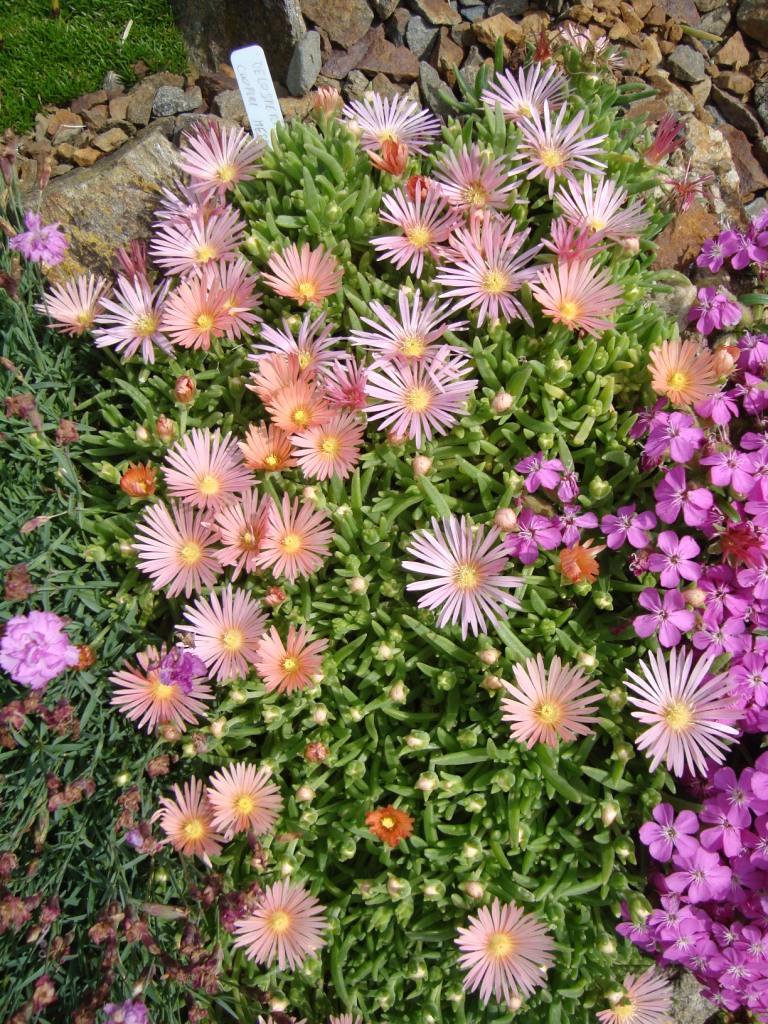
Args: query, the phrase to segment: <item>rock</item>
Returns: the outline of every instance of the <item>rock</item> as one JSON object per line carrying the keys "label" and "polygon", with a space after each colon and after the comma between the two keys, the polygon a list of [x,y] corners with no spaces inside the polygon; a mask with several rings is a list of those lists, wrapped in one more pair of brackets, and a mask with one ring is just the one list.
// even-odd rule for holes
{"label": "rock", "polygon": [[666,15],[662,7],[657,4],[654,4],[644,19],[646,26],[657,27],[662,27],[665,23],[666,19]]}
{"label": "rock", "polygon": [[722,0],[694,0],[697,9],[702,15],[709,12],[722,5]]}
{"label": "rock", "polygon": [[757,114],[763,128],[768,129],[768,83],[762,82],[756,84],[754,89],[753,100]]}
{"label": "rock", "polygon": [[479,72],[485,62],[477,46],[471,46],[464,62],[460,69],[460,74],[464,82],[470,89],[474,88],[476,79]]}
{"label": "rock", "polygon": [[411,6],[431,24],[439,26],[444,25],[451,26],[459,23],[462,19],[458,11],[452,8],[446,0],[410,0]]}
{"label": "rock", "polygon": [[109,101],[109,120],[123,120],[127,119],[127,108],[131,101],[130,94],[122,94],[112,97]]}
{"label": "rock", "polygon": [[708,101],[712,86],[712,81],[708,76],[703,82],[691,84],[690,89],[691,94],[697,107],[701,108]]}
{"label": "rock", "polygon": [[372,5],[375,12],[382,21],[386,21],[394,12],[398,5],[399,0],[371,0]]}
{"label": "rock", "polygon": [[98,131],[106,126],[109,115],[109,109],[106,104],[102,104],[83,111],[82,114],[83,120],[87,127],[92,129]]}
{"label": "rock", "polygon": [[753,151],[762,168],[768,170],[768,137],[763,137],[754,144]]}
{"label": "rock", "polygon": [[347,76],[344,83],[343,92],[345,99],[358,99],[362,97],[368,88],[369,84],[367,78],[359,70],[353,70]]}
{"label": "rock", "polygon": [[284,81],[295,46],[306,30],[298,0],[259,0],[253,3],[245,3],[241,0],[171,0],[177,24],[181,31],[193,64],[200,69],[215,70],[222,61],[229,61],[232,50],[258,43],[264,48],[267,62],[274,78]]}
{"label": "rock", "polygon": [[247,113],[243,99],[239,89],[223,91],[216,96],[213,102],[213,112],[224,120],[236,122],[244,126],[248,125]]}
{"label": "rock", "polygon": [[721,129],[729,144],[735,169],[738,176],[740,196],[743,201],[747,201],[753,198],[756,191],[768,188],[768,177],[758,161],[753,154],[751,145],[746,135],[737,128],[730,124],[726,124]]}
{"label": "rock", "polygon": [[45,134],[53,140],[57,135],[62,127],[76,127],[81,130],[85,126],[82,118],[77,114],[65,109],[58,109],[46,123]]}
{"label": "rock", "polygon": [[107,103],[108,98],[106,90],[102,89],[94,92],[87,93],[80,96],[73,100],[70,105],[70,109],[72,113],[79,114],[96,106]]}
{"label": "rock", "polygon": [[406,43],[406,30],[411,18],[410,13],[404,7],[399,7],[388,21],[385,29],[387,38],[395,45],[403,47]]}
{"label": "rock", "polygon": [[667,60],[668,65],[672,73],[679,81],[687,83],[699,82],[705,79],[706,73],[704,58],[698,51],[687,45],[681,45],[676,47]]}
{"label": "rock", "polygon": [[309,95],[302,97],[281,97],[279,100],[281,111],[286,120],[290,120],[294,118],[303,118],[307,116],[312,108],[313,101]]}
{"label": "rock", "polygon": [[152,103],[152,113],[154,117],[168,116],[193,111],[203,103],[202,93],[198,86],[186,93],[178,86],[162,86],[157,90]]}
{"label": "rock", "polygon": [[233,74],[222,72],[215,72],[199,75],[196,84],[200,89],[205,103],[211,108],[214,98],[221,92],[233,90],[237,88],[237,81]]}
{"label": "rock", "polygon": [[428,23],[420,16],[415,16],[410,19],[406,31],[406,43],[409,49],[420,59],[427,59],[439,35],[439,29]]}
{"label": "rock", "polygon": [[[81,168],[49,184],[42,193],[40,209],[45,222],[57,221],[67,224],[70,246],[65,261],[56,268],[56,280],[89,271],[110,274],[115,249],[134,238],[148,238],[155,210],[163,187],[170,187],[178,170],[178,151],[153,124],[106,158],[96,149],[77,150],[74,158]],[[90,164],[100,158],[98,168],[91,169]]]}
{"label": "rock", "polygon": [[470,23],[462,21],[459,25],[455,26],[450,29],[450,36],[453,41],[464,49],[468,48],[475,40],[474,32]]}
{"label": "rock", "polygon": [[384,97],[391,100],[402,94],[402,89],[398,88],[393,82],[382,73],[378,73],[373,79],[370,84],[372,89]]}
{"label": "rock", "polygon": [[[100,151],[93,147],[85,147],[77,150],[74,154],[74,161],[78,167],[84,168],[91,167],[96,161],[101,159],[105,155]],[[71,240],[71,235],[68,230],[68,236]],[[73,271],[74,274],[80,271]]]}
{"label": "rock", "polygon": [[395,81],[415,81],[419,76],[419,61],[415,54],[406,48],[395,46],[384,37],[383,29],[379,27],[374,33],[374,39],[371,46],[359,63],[359,69],[374,74],[381,72],[387,74]]}
{"label": "rock", "polygon": [[645,51],[627,45],[622,54],[624,72],[634,75],[639,75],[649,67],[649,65]]}
{"label": "rock", "polygon": [[522,40],[522,31],[519,25],[504,14],[498,14],[492,17],[481,19],[474,22],[473,27],[474,33],[477,40],[493,51],[499,38],[503,38],[505,42],[518,37],[513,46]]}
{"label": "rock", "polygon": [[740,32],[735,32],[716,54],[717,64],[733,67],[737,70],[747,65],[750,60],[750,55]]}
{"label": "rock", "polygon": [[707,174],[713,174],[713,180],[706,185],[706,190],[710,194],[712,207],[718,216],[724,216],[739,221],[743,218],[743,206],[740,195],[741,187],[730,144],[724,133],[716,127],[705,124],[695,116],[685,119],[685,141],[680,155],[686,162],[690,157],[692,178],[699,178]]}
{"label": "rock", "polygon": [[688,327],[687,314],[691,307],[697,300],[697,287],[689,281],[685,283],[681,282],[671,285],[670,292],[655,292],[653,296],[655,304],[666,314],[677,321],[678,327],[681,333]]}
{"label": "rock", "polygon": [[656,239],[657,250],[653,265],[653,269],[673,269],[683,273],[698,254],[704,241],[717,236],[721,228],[719,219],[700,202],[695,202],[686,212],[678,214],[672,222],[668,224]]}
{"label": "rock", "polygon": [[740,0],[736,14],[736,21],[738,26],[744,33],[764,46],[768,46],[768,4],[763,0]]}
{"label": "rock", "polygon": [[58,146],[63,143],[73,141],[83,134],[85,130],[83,124],[79,125],[62,125],[56,132],[52,141],[54,146]]}
{"label": "rock", "polygon": [[636,14],[642,19],[646,18],[653,6],[653,0],[637,0],[633,4],[633,8]]}
{"label": "rock", "polygon": [[764,197],[760,197],[745,205],[745,213],[750,220],[755,219],[762,214],[768,209],[768,200]]}
{"label": "rock", "polygon": [[301,0],[301,8],[305,17],[327,32],[330,38],[344,47],[351,46],[365,35],[372,23],[374,15],[366,0]]}
{"label": "rock", "polygon": [[528,0],[493,0],[488,9],[489,16],[493,16],[497,14],[502,13],[511,18],[523,17],[527,12],[529,7]]}
{"label": "rock", "polygon": [[727,5],[718,7],[704,15],[701,19],[700,28],[705,31],[713,34],[722,36],[730,24],[731,18],[731,13],[730,9]]}
{"label": "rock", "polygon": [[655,36],[644,36],[642,43],[643,49],[647,57],[649,66],[654,69],[662,62],[663,58],[660,48]]}
{"label": "rock", "polygon": [[740,96],[746,96],[753,88],[754,84],[749,75],[736,72],[729,71],[719,74],[715,79],[715,83],[721,88]]}
{"label": "rock", "polygon": [[486,15],[486,8],[483,6],[471,6],[473,7],[462,8],[462,16],[469,22],[473,23],[478,20],[483,19]]}
{"label": "rock", "polygon": [[698,26],[700,22],[700,14],[693,0],[656,0],[656,2],[663,10],[668,17],[678,22],[694,27]]}
{"label": "rock", "polygon": [[660,96],[664,99],[667,112],[676,113],[692,113],[695,106],[690,95],[684,90],[670,81],[668,73],[658,69],[650,69],[646,75],[647,81],[659,91]]}
{"label": "rock", "polygon": [[128,136],[125,132],[118,128],[113,128],[108,131],[94,138],[93,142],[93,146],[105,154],[111,153],[128,141]]}
{"label": "rock", "polygon": [[452,88],[456,81],[453,65],[459,67],[464,57],[464,50],[453,41],[447,27],[441,27],[440,36],[432,57],[432,63],[438,72]]}
{"label": "rock", "polygon": [[645,27],[641,17],[640,18],[628,3],[621,3],[619,9],[621,13],[621,17],[624,22],[632,33],[641,33]]}
{"label": "rock", "polygon": [[445,85],[435,69],[423,60],[419,65],[418,79],[421,98],[423,103],[436,114],[440,117],[446,119],[456,112],[440,97],[440,91],[445,89]]}
{"label": "rock", "polygon": [[139,127],[146,126],[150,121],[154,99],[158,89],[148,82],[141,82],[129,95],[130,99],[125,112],[126,118]]}
{"label": "rock", "polygon": [[75,148],[71,143],[66,142],[56,147],[55,153],[57,160],[61,160],[70,162],[74,160]]}
{"label": "rock", "polygon": [[297,44],[286,77],[286,85],[290,93],[294,96],[302,96],[307,94],[314,85],[320,72],[322,63],[321,46],[321,41],[319,33],[315,31],[308,31]]}
{"label": "rock", "polygon": [[722,113],[728,123],[743,131],[751,138],[758,138],[762,133],[759,121],[750,108],[740,100],[713,84],[711,95],[712,100]]}
{"label": "rock", "polygon": [[674,1020],[680,1024],[704,1024],[713,1015],[714,1007],[712,1003],[701,995],[702,986],[689,972],[683,972],[673,985],[673,998],[671,1012]]}

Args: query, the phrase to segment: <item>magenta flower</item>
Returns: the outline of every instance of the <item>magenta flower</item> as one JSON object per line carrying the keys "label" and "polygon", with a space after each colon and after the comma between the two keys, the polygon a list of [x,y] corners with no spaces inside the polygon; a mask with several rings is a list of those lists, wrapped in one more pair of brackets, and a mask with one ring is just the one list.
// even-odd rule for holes
{"label": "magenta flower", "polygon": [[697,847],[694,853],[689,856],[682,852],[673,855],[673,862],[680,870],[666,876],[666,883],[671,892],[686,893],[689,902],[695,904],[714,899],[724,899],[730,887],[731,879],[731,869],[721,864],[719,855]]}
{"label": "magenta flower", "polygon": [[596,514],[592,512],[582,513],[581,506],[566,504],[561,514],[553,518],[553,525],[561,531],[563,545],[571,547],[580,542],[581,534],[581,529],[592,529],[597,527],[598,523]]}
{"label": "magenta flower", "polygon": [[634,629],[638,636],[646,638],[658,632],[659,641],[663,647],[675,647],[680,643],[682,632],[687,632],[695,626],[695,617],[692,611],[686,607],[684,598],[678,590],[666,591],[662,600],[657,590],[649,587],[639,595],[638,602],[642,607],[648,610],[649,614],[637,616],[633,621]]}
{"label": "magenta flower", "polygon": [[753,484],[752,463],[750,456],[730,448],[724,451],[718,451],[700,458],[700,465],[712,467],[710,471],[710,478],[713,485],[724,487],[732,486],[734,491],[745,495],[749,493]]}
{"label": "magenta flower", "polygon": [[675,818],[673,806],[662,802],[653,809],[653,821],[644,823],[639,830],[640,840],[647,846],[652,857],[659,862],[665,862],[671,860],[674,850],[684,854],[693,855],[699,844],[693,837],[699,829],[698,819],[692,811],[684,810]]}
{"label": "magenta flower", "polygon": [[653,512],[648,511],[636,514],[635,504],[618,508],[616,515],[608,514],[601,517],[600,528],[605,536],[608,547],[617,551],[627,540],[635,549],[641,549],[650,545],[650,538],[647,531],[652,529],[656,526],[657,520]]}
{"label": "magenta flower", "polygon": [[504,539],[504,546],[509,555],[519,558],[524,565],[529,565],[534,563],[539,554],[539,549],[550,550],[559,546],[563,540],[559,528],[546,517],[535,514],[528,509],[523,509],[518,518],[517,525],[517,532],[507,534]]}
{"label": "magenta flower", "polygon": [[733,653],[741,653],[747,648],[749,641],[745,635],[746,625],[743,618],[732,616],[720,622],[714,622],[705,615],[701,627],[693,634],[692,641],[694,647],[698,650],[705,650],[714,656],[721,654],[727,651]]}
{"label": "magenta flower", "polygon": [[721,233],[717,240],[708,239],[703,244],[700,252],[696,259],[697,266],[709,270],[713,273],[717,273],[722,268],[724,261],[724,253],[721,245],[720,240],[725,233]]}
{"label": "magenta flower", "polygon": [[731,259],[731,266],[736,270],[741,270],[747,267],[750,262],[761,263],[768,259],[768,250],[765,246],[765,236],[756,236],[751,227],[745,234],[737,229],[727,230],[720,233],[717,242],[722,255]]}
{"label": "magenta flower", "polygon": [[714,498],[711,492],[705,488],[691,488],[687,487],[685,469],[681,466],[677,466],[667,471],[664,478],[654,491],[657,515],[664,523],[674,523],[682,510],[685,523],[689,526],[701,526],[707,522],[707,513],[714,503]]}
{"label": "magenta flower", "polygon": [[[565,503],[573,501],[579,493],[579,485],[578,476],[575,471],[569,469],[565,469],[557,489],[557,496],[559,500]],[[595,520],[595,527],[597,523]]]}
{"label": "magenta flower", "polygon": [[720,330],[737,325],[742,316],[739,304],[728,297],[721,289],[713,287],[706,287],[698,290],[698,303],[693,306],[688,313],[687,318],[689,322],[696,320],[696,329],[706,335],[714,330]]}
{"label": "magenta flower", "polygon": [[62,262],[69,244],[63,233],[59,230],[60,226],[58,222],[43,226],[42,221],[42,215],[27,210],[25,217],[26,232],[20,232],[10,239],[9,249],[20,252],[27,260],[54,266]]}
{"label": "magenta flower", "polygon": [[119,1004],[107,1003],[103,1008],[106,1015],[104,1024],[149,1024],[148,1010],[145,1004],[139,1000],[128,999]]}
{"label": "magenta flower", "polygon": [[708,800],[700,813],[701,821],[712,826],[701,831],[701,845],[710,852],[722,851],[728,859],[737,857],[743,851],[742,829],[751,825],[751,816],[747,808],[731,807],[726,797],[722,794]]}
{"label": "magenta flower", "polygon": [[701,549],[693,538],[687,537],[678,538],[674,531],[665,531],[659,534],[657,543],[661,553],[650,554],[648,567],[651,572],[661,572],[660,582],[663,587],[668,588],[676,587],[682,578],[689,580],[698,580],[702,572],[702,567],[694,561]]}
{"label": "magenta flower", "polygon": [[699,417],[711,419],[717,425],[725,425],[734,417],[739,415],[739,409],[735,399],[736,393],[734,389],[726,391],[717,391],[702,401],[694,404],[693,409]]}
{"label": "magenta flower", "polygon": [[645,447],[646,454],[651,456],[662,455],[669,449],[670,455],[675,462],[686,463],[691,460],[696,450],[702,447],[705,437],[703,430],[696,426],[693,417],[683,413],[675,412],[670,414],[660,413],[654,418]]}
{"label": "magenta flower", "polygon": [[533,493],[540,487],[551,490],[557,487],[560,479],[560,474],[564,469],[563,463],[558,458],[545,460],[542,451],[527,457],[515,465],[515,470],[525,477],[525,488],[529,493]]}
{"label": "magenta flower", "polygon": [[45,611],[32,611],[27,615],[14,617],[6,622],[5,632],[0,642],[0,667],[10,675],[11,679],[34,690],[42,690],[51,681],[70,668],[78,664],[79,652],[64,632],[64,621],[54,613]]}

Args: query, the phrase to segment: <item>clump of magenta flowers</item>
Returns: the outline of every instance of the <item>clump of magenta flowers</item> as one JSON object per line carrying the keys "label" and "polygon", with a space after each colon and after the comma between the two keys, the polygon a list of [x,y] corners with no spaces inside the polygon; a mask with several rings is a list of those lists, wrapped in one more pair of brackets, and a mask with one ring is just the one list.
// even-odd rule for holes
{"label": "clump of magenta flowers", "polygon": [[660,1017],[670,1002],[666,980],[643,962],[613,935],[622,904],[635,906],[644,883],[635,871],[632,832],[653,807],[670,776],[634,753],[638,725],[624,707],[624,683],[643,644],[618,635],[640,589],[613,540],[611,516],[642,496],[630,435],[650,350],[676,333],[648,301],[650,241],[663,222],[658,173],[643,153],[648,141],[623,109],[637,94],[594,71],[573,32],[557,63],[544,39],[527,69],[480,76],[446,127],[409,103],[372,96],[341,110],[333,91],[318,94],[315,123],[276,128],[269,148],[216,125],[192,131],[181,158],[188,180],[161,202],[152,244],[121,250],[116,283],[91,277],[54,288],[43,304],[53,322],[77,339],[89,331],[104,354],[101,436],[92,470],[117,490],[113,515],[94,525],[94,560],[122,558],[128,566],[116,603],[141,609],[145,623],[175,644],[143,647],[112,675],[110,699],[162,748],[178,743],[183,757],[145,821],[123,837],[141,855],[180,856],[197,876],[188,913],[211,945],[211,968],[195,997],[215,1016],[215,995],[250,1020],[253,992],[265,1011],[346,1021],[619,1020],[607,997],[624,980],[627,998]]}

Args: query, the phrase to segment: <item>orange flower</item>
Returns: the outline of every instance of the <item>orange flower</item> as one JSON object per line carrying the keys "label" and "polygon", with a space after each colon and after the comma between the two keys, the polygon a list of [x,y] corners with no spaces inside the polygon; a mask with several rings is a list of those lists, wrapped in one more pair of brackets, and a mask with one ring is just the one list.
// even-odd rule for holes
{"label": "orange flower", "polygon": [[690,341],[673,340],[664,342],[650,352],[650,369],[653,389],[658,395],[666,396],[673,406],[685,407],[704,400],[717,390],[718,369],[712,354],[708,349]]}
{"label": "orange flower", "polygon": [[292,453],[292,447],[287,435],[273,425],[268,427],[263,424],[251,424],[248,429],[246,440],[238,442],[246,464],[251,469],[273,472],[297,465]]}
{"label": "orange flower", "polygon": [[90,646],[86,644],[78,645],[77,646],[79,657],[76,668],[79,670],[85,670],[93,665],[96,660],[95,654]]}
{"label": "orange flower", "polygon": [[401,839],[407,839],[413,832],[413,823],[414,819],[404,812],[389,805],[387,807],[367,813],[365,822],[372,834],[381,839],[394,849]]}
{"label": "orange flower", "polygon": [[577,583],[586,581],[592,584],[599,574],[599,564],[594,556],[605,549],[606,545],[600,545],[594,548],[589,549],[593,542],[591,538],[582,545],[578,543],[570,547],[564,548],[560,553],[561,574],[572,583]]}
{"label": "orange flower", "polygon": [[133,497],[145,497],[154,493],[157,470],[151,469],[151,463],[144,464],[140,463],[135,465],[131,463],[128,470],[121,475],[120,486],[123,491]]}
{"label": "orange flower", "polygon": [[405,169],[408,161],[409,152],[406,145],[392,140],[384,140],[381,145],[382,155],[372,152],[368,153],[371,163],[379,169],[395,176],[401,176]]}

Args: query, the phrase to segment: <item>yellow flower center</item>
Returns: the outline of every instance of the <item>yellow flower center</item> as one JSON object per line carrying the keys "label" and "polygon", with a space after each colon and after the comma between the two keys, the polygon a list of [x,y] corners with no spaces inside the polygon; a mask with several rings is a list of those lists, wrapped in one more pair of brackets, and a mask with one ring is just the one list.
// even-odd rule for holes
{"label": "yellow flower center", "polygon": [[522,102],[517,109],[517,114],[523,117],[532,118],[534,113],[534,108],[530,104]]}
{"label": "yellow flower center", "polygon": [[668,705],[664,711],[664,718],[668,726],[672,731],[677,733],[685,731],[690,724],[693,718],[692,710],[690,705],[680,702],[676,702]]}
{"label": "yellow flower center", "polygon": [[192,818],[183,826],[183,833],[186,839],[193,841],[200,840],[205,835],[206,829],[205,823],[200,818]]}
{"label": "yellow flower center", "polygon": [[291,419],[296,426],[305,426],[310,420],[310,414],[305,408],[300,408],[291,413]]}
{"label": "yellow flower center", "polygon": [[613,1012],[617,1024],[628,1024],[636,1018],[636,1007],[631,1003],[625,1003],[614,1008]]}
{"label": "yellow flower center", "polygon": [[433,240],[433,234],[431,230],[423,225],[417,225],[406,230],[406,236],[409,242],[417,249],[422,249],[430,245]]}
{"label": "yellow flower center", "polygon": [[559,311],[561,319],[567,323],[572,322],[577,316],[579,312],[579,307],[577,303],[573,301],[566,301],[561,304]]}
{"label": "yellow flower center", "polygon": [[286,553],[293,554],[299,551],[302,547],[302,541],[300,535],[296,534],[286,534],[280,542],[283,549]]}
{"label": "yellow flower center", "polygon": [[217,494],[220,489],[220,480],[215,476],[211,474],[205,474],[200,479],[198,483],[198,488],[203,495],[210,496]]}
{"label": "yellow flower center", "polygon": [[338,454],[340,446],[338,439],[333,437],[328,437],[322,442],[321,447],[322,453],[332,459],[336,457]]}
{"label": "yellow flower center", "polygon": [[237,651],[242,647],[244,639],[243,633],[239,630],[234,628],[225,631],[222,636],[221,641],[223,647],[228,651],[233,652]]}
{"label": "yellow flower center", "polygon": [[298,361],[299,365],[302,370],[306,369],[310,364],[312,360],[312,356],[310,352],[302,351],[298,355]]}
{"label": "yellow flower center", "polygon": [[197,564],[202,557],[203,553],[202,547],[194,541],[188,541],[182,545],[179,554],[179,558],[185,566],[191,567]]}
{"label": "yellow flower center", "polygon": [[482,284],[482,290],[487,294],[495,295],[505,292],[509,286],[509,281],[507,275],[500,271],[494,270],[487,273],[484,278]]}
{"label": "yellow flower center", "polygon": [[216,176],[221,183],[228,183],[233,181],[235,177],[236,169],[232,164],[226,164],[220,166],[217,170]]}
{"label": "yellow flower center", "polygon": [[252,549],[257,546],[256,537],[254,533],[247,529],[241,536],[241,547],[248,549]]}
{"label": "yellow flower center", "polygon": [[137,317],[133,325],[134,333],[138,336],[144,338],[149,337],[156,333],[159,325],[158,317],[144,314]]}
{"label": "yellow flower center", "polygon": [[390,129],[384,129],[377,136],[380,144],[386,141],[391,141],[397,143],[400,141],[399,135]]}
{"label": "yellow flower center", "polygon": [[201,264],[206,263],[218,257],[217,251],[209,245],[203,244],[194,251],[194,262]]}
{"label": "yellow flower center", "polygon": [[552,702],[545,701],[540,704],[535,714],[543,724],[553,726],[559,723],[562,716],[562,710],[560,706]]}
{"label": "yellow flower center", "polygon": [[211,331],[214,325],[214,318],[209,314],[200,314],[195,322],[201,331]]}
{"label": "yellow flower center", "polygon": [[563,155],[560,149],[553,147],[544,146],[541,150],[539,156],[540,160],[545,167],[552,170],[556,170],[562,167],[564,163]]}
{"label": "yellow flower center", "polygon": [[282,667],[285,672],[292,674],[298,672],[300,665],[299,660],[293,656],[288,656],[282,660]]}
{"label": "yellow flower center", "polygon": [[690,383],[687,375],[680,371],[674,372],[676,373],[671,374],[668,380],[668,388],[679,391],[686,389]]}
{"label": "yellow flower center", "polygon": [[303,281],[296,284],[296,292],[298,300],[302,302],[309,301],[315,301],[317,297],[317,285],[312,281]]}
{"label": "yellow flower center", "polygon": [[173,695],[177,688],[173,685],[164,684],[157,680],[152,687],[151,695],[154,700],[161,701],[166,700]]}
{"label": "yellow flower center", "polygon": [[425,352],[427,345],[423,336],[418,334],[405,335],[400,341],[399,346],[401,353],[408,358],[420,358]]}
{"label": "yellow flower center", "polygon": [[278,465],[279,461],[276,455],[270,454],[265,457],[264,461],[266,465],[270,467],[274,467]]}
{"label": "yellow flower center", "polygon": [[247,794],[244,794],[237,799],[235,803],[235,808],[240,814],[249,815],[254,808],[255,804],[253,797]]}
{"label": "yellow flower center", "polygon": [[384,828],[391,829],[395,827],[395,822],[393,818],[389,816],[385,816],[387,817],[382,818],[380,823]]}
{"label": "yellow flower center", "polygon": [[478,206],[485,206],[488,199],[488,191],[479,183],[472,183],[465,188],[463,195],[464,201],[468,204]]}
{"label": "yellow flower center", "polygon": [[478,574],[476,569],[471,565],[461,565],[456,571],[454,575],[454,582],[457,587],[461,589],[474,589],[478,583]]}
{"label": "yellow flower center", "polygon": [[267,928],[276,935],[281,935],[291,927],[291,915],[282,910],[276,910],[271,913],[267,919]]}
{"label": "yellow flower center", "polygon": [[90,327],[93,323],[93,315],[91,311],[85,311],[77,314],[74,319],[75,319],[76,324],[82,328]]}
{"label": "yellow flower center", "polygon": [[422,412],[430,406],[431,402],[431,396],[428,390],[420,387],[414,387],[409,390],[405,396],[405,403],[410,410],[416,413]]}
{"label": "yellow flower center", "polygon": [[591,231],[596,232],[603,230],[606,226],[606,221],[601,218],[593,217],[587,220],[587,224]]}
{"label": "yellow flower center", "polygon": [[501,932],[495,932],[488,938],[487,954],[490,958],[498,960],[505,958],[515,950],[516,943],[513,937],[507,933]]}

